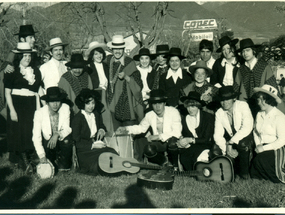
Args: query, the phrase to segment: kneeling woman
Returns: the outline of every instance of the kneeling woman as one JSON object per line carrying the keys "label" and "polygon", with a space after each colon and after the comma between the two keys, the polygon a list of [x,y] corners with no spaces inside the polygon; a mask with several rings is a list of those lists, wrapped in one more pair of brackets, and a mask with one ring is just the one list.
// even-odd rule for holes
{"label": "kneeling woman", "polygon": [[99,101],[95,91],[88,89],[83,89],[75,99],[75,103],[80,110],[74,117],[71,124],[72,130],[72,136],[75,142],[78,159],[79,164],[80,172],[88,174],[97,175],[101,173],[98,167],[98,159],[100,154],[104,152],[111,152],[117,154],[117,153],[114,149],[107,147],[105,143],[99,140],[103,139],[105,135],[105,127],[102,121],[102,116],[95,109],[95,106],[97,110],[99,106]]}
{"label": "kneeling woman", "polygon": [[180,149],[180,161],[185,171],[186,170],[192,170],[193,166],[196,161],[208,161],[208,152],[203,150],[208,150],[212,147],[213,143],[214,123],[214,116],[204,111],[200,110],[203,106],[204,102],[200,100],[200,93],[192,91],[186,96],[180,98],[188,112],[188,114],[182,117],[182,137],[177,144]]}
{"label": "kneeling woman", "polygon": [[264,85],[260,88],[254,88],[256,99],[257,97],[257,103],[261,110],[257,114],[255,123],[254,128],[254,139],[256,147],[255,151],[256,155],[253,160],[250,172],[252,178],[264,179],[269,180],[275,183],[281,182],[285,183],[284,163],[285,151],[285,134],[284,130],[285,120],[285,115],[280,111],[276,107],[277,103],[281,103],[281,99],[277,95],[277,89],[268,85]]}

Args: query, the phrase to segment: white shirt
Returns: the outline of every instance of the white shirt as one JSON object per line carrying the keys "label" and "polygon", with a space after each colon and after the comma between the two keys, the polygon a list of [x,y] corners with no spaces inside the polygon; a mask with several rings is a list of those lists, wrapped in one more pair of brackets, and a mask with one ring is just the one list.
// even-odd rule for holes
{"label": "white shirt", "polygon": [[226,86],[232,86],[234,82],[233,77],[233,70],[235,66],[232,64],[236,64],[236,58],[234,58],[234,59],[230,64],[224,57],[221,63],[222,67],[225,67],[225,75],[223,80],[223,84]]}
{"label": "white shirt", "polygon": [[168,70],[168,72],[166,78],[166,79],[170,79],[168,78],[172,77],[175,84],[176,84],[178,78],[182,79],[182,70],[180,67],[177,71],[173,71],[170,67]]}
{"label": "white shirt", "polygon": [[263,148],[265,151],[270,150],[275,150],[280,148],[285,145],[285,134],[284,130],[285,120],[285,115],[279,110],[275,107],[268,113],[266,115],[264,111],[262,111],[258,112],[255,123],[254,127],[254,131],[253,133],[256,146],[264,144]]}
{"label": "white shirt", "polygon": [[95,118],[95,116],[92,112],[91,114],[87,113],[86,112],[85,110],[81,110],[81,113],[84,115],[91,133],[90,136],[90,138],[94,138],[97,131],[96,121]]}
{"label": "white shirt", "polygon": [[101,63],[94,62],[94,64],[96,68],[98,74],[99,82],[99,87],[105,90],[107,89],[108,80],[107,79],[104,72],[103,64]]}
{"label": "white shirt", "polygon": [[188,127],[188,128],[191,132],[193,134],[194,138],[198,138],[197,133],[196,135],[196,131],[195,129],[199,126],[200,122],[200,111],[199,109],[196,115],[197,116],[190,116],[189,113],[186,117],[186,123]]}
{"label": "white shirt", "polygon": [[142,68],[139,66],[137,66],[137,68],[141,75],[141,77],[143,84],[142,94],[143,100],[146,100],[150,97],[146,94],[151,91],[150,90],[147,83],[147,78],[148,74],[152,71],[152,67],[150,66],[147,68]]}

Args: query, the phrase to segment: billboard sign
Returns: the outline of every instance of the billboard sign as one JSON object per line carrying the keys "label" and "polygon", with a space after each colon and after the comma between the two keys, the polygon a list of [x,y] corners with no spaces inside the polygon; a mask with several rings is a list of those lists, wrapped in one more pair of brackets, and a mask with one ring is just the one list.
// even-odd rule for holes
{"label": "billboard sign", "polygon": [[200,41],[204,39],[206,39],[212,41],[213,41],[213,32],[202,32],[200,33],[191,33],[189,34],[191,42],[192,41]]}
{"label": "billboard sign", "polygon": [[184,21],[183,29],[199,30],[212,29],[216,29],[217,27],[217,23],[215,19],[203,19],[199,20],[188,20]]}

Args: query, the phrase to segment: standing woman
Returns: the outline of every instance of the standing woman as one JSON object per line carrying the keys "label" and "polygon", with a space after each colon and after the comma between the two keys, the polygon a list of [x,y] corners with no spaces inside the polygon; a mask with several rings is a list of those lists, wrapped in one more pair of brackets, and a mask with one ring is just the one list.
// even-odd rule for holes
{"label": "standing woman", "polygon": [[80,111],[74,117],[71,123],[72,131],[72,137],[75,142],[79,165],[80,171],[82,173],[96,175],[101,174],[98,165],[98,159],[101,153],[106,152],[111,152],[117,154],[117,152],[112,148],[106,147],[105,143],[101,141],[104,137],[106,132],[106,129],[102,121],[102,118],[100,114],[97,110],[97,107],[100,102],[94,91],[89,89],[83,89],[80,93],[76,98],[75,103]]}
{"label": "standing woman", "polygon": [[38,68],[34,66],[34,54],[37,51],[31,48],[29,43],[23,42],[18,42],[16,50],[11,50],[15,53],[15,57],[13,63],[15,70],[13,73],[5,73],[4,81],[5,89],[5,95],[8,107],[7,118],[7,134],[8,148],[9,152],[15,154],[16,156],[15,160],[9,160],[13,163],[20,165],[20,167],[28,173],[32,172],[32,168],[29,162],[29,154],[34,151],[34,148],[32,140],[33,120],[35,110],[40,108],[40,102],[39,95],[44,94],[40,92],[41,74]]}
{"label": "standing woman", "polygon": [[142,83],[143,81],[143,86],[142,93],[143,101],[145,101],[149,99],[149,95],[150,89],[147,82],[147,78],[148,74],[152,72],[151,60],[154,60],[155,56],[150,54],[150,52],[148,48],[143,48],[139,50],[139,54],[134,56],[133,58],[135,61],[139,61],[139,65],[137,65],[137,68],[141,75]]}
{"label": "standing woman", "polygon": [[170,106],[176,107],[177,106],[179,102],[180,92],[184,87],[192,82],[192,79],[190,75],[187,71],[186,69],[182,69],[181,66],[181,62],[185,57],[181,55],[181,49],[179,48],[173,47],[166,56],[170,67],[167,72],[161,75],[159,82],[159,89],[163,90],[166,94],[167,99],[166,103]]}
{"label": "standing woman", "polygon": [[240,65],[237,56],[236,44],[237,44],[239,40],[235,39],[231,40],[228,36],[223,36],[219,41],[220,48],[216,49],[218,53],[222,52],[222,54],[220,58],[216,60],[212,68],[213,72],[210,83],[214,85],[219,88],[223,86],[234,86],[234,90],[238,88],[239,83],[235,84],[236,78],[239,68]]}

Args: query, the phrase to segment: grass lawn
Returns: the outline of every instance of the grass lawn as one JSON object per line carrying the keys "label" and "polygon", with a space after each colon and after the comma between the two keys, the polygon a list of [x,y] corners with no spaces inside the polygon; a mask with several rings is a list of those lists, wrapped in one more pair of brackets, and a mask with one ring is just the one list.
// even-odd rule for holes
{"label": "grass lawn", "polygon": [[175,177],[173,189],[168,191],[143,188],[136,186],[137,174],[115,177],[91,176],[80,174],[73,170],[66,172],[60,172],[52,179],[41,180],[35,175],[29,176],[25,176],[22,171],[11,167],[8,161],[8,153],[3,151],[3,147],[0,147],[0,209],[80,209],[84,208],[89,209],[114,209],[125,208],[142,209],[160,208],[164,209],[169,208],[261,208],[281,208],[285,206],[285,186],[282,184],[274,184],[268,181],[252,180],[242,180],[237,177],[234,183],[222,184],[215,182],[202,182],[190,177]]}

